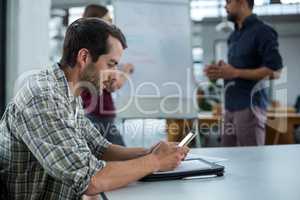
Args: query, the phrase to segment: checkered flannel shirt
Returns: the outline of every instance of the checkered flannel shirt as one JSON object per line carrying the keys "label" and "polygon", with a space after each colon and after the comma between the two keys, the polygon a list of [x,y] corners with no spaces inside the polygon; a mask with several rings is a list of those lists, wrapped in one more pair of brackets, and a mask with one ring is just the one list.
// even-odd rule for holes
{"label": "checkered flannel shirt", "polygon": [[8,105],[0,123],[0,175],[1,189],[6,191],[2,193],[5,199],[35,200],[40,199],[50,200],[69,199],[80,199],[87,187],[92,177],[105,166],[105,162],[100,159],[104,151],[110,143],[102,137],[99,132],[84,115],[80,97],[74,97],[69,88],[64,72],[60,69],[58,65],[54,65],[53,67],[39,72],[31,76],[14,98],[12,102]]}

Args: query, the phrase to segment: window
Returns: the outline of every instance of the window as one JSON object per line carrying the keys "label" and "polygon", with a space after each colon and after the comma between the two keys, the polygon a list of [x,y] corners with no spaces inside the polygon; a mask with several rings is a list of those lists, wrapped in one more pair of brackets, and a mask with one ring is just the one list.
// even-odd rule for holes
{"label": "window", "polygon": [[69,24],[70,24],[76,20],[82,17],[85,7],[72,7],[74,8],[70,8],[69,11]]}
{"label": "window", "polygon": [[60,60],[62,52],[63,46],[63,42],[66,29],[66,24],[65,19],[68,14],[67,10],[61,9],[52,9],[51,12],[51,18],[49,22],[49,26],[50,50],[50,60],[53,62],[57,62]]}
{"label": "window", "polygon": [[[225,0],[191,0],[191,16],[192,20],[199,21],[200,21],[204,18],[211,17],[225,17],[226,13],[224,8],[225,4]],[[274,15],[295,14],[300,14],[300,0],[281,0],[281,4],[272,4],[271,5],[270,0],[255,0],[255,3],[254,12],[258,14],[259,15]]]}
{"label": "window", "polygon": [[192,50],[193,61],[193,65],[194,75],[196,82],[199,83],[202,81],[203,75],[203,49],[199,47],[194,47]]}
{"label": "window", "polygon": [[300,3],[300,0],[281,0],[281,3],[285,4],[289,4]]}

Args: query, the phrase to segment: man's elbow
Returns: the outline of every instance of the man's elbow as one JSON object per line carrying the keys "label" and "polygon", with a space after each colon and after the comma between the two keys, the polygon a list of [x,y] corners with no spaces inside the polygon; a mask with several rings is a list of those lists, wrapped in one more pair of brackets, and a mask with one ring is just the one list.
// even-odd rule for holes
{"label": "man's elbow", "polygon": [[92,177],[87,189],[84,194],[88,196],[91,196],[99,194],[99,193],[108,191],[109,189],[108,185],[103,183],[103,181],[98,178],[98,180],[95,176],[93,177]]}
{"label": "man's elbow", "polygon": [[103,191],[99,191],[97,187],[96,180],[95,182],[95,177],[92,177],[87,189],[84,194],[88,196],[96,195],[97,194],[101,192]]}
{"label": "man's elbow", "polygon": [[105,176],[103,171],[101,171],[91,178],[91,179],[87,189],[84,194],[88,196],[92,196],[98,194],[102,192],[106,192],[111,190],[115,188],[113,185],[112,181],[109,180],[107,176]]}

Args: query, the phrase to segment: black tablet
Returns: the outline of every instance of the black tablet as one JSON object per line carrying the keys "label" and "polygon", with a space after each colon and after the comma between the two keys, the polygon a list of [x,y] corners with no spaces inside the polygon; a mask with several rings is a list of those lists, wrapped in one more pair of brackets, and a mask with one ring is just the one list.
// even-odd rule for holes
{"label": "black tablet", "polygon": [[223,176],[224,172],[224,166],[209,162],[203,159],[192,159],[190,160],[181,161],[183,162],[176,169],[172,171],[162,172],[156,172],[152,174],[146,176],[139,180],[142,181],[155,181],[174,180],[181,179],[189,177],[198,176],[205,176],[210,175]]}

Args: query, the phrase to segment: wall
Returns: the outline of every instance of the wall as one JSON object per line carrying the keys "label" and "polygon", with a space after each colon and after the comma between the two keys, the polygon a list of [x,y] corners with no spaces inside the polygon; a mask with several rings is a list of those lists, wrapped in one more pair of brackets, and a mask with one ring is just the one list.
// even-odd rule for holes
{"label": "wall", "polygon": [[54,8],[65,8],[76,7],[85,6],[89,4],[99,4],[106,5],[110,3],[112,1],[110,0],[51,0],[52,4],[51,7]]}
{"label": "wall", "polygon": [[[7,21],[7,50],[6,91],[6,102],[9,102],[15,93],[14,91],[16,80],[21,77],[21,75],[30,71],[31,70],[44,68],[49,65],[49,33],[48,24],[50,17],[51,0],[8,0]],[[20,86],[17,86],[16,90]]]}
{"label": "wall", "polygon": [[[286,68],[280,80],[274,81],[275,89],[273,90],[273,94],[274,98],[282,102],[283,104],[294,105],[295,101],[297,95],[300,95],[300,84],[298,83],[300,72],[299,56],[300,54],[300,15],[293,15],[289,16],[273,16],[259,17],[276,29],[277,33],[278,31],[279,39],[280,51],[282,55],[284,64]],[[214,47],[217,42],[220,41],[226,42],[226,40],[229,34],[221,33],[216,31],[215,26],[222,21],[221,19],[211,18],[209,19],[205,19],[200,22],[195,22],[194,30],[193,34],[194,38],[194,46],[201,46],[204,51],[203,60],[204,64],[210,63],[211,61],[215,59],[215,51]]]}

